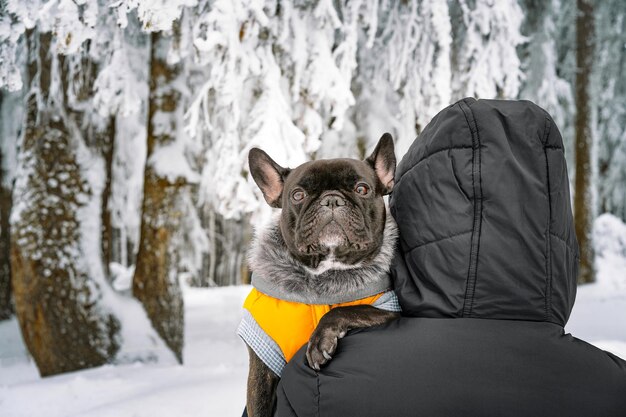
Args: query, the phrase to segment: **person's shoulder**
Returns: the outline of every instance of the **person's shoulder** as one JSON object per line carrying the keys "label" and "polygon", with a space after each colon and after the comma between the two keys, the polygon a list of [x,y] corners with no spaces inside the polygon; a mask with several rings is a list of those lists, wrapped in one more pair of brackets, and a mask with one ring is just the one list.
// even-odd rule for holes
{"label": "person's shoulder", "polygon": [[612,369],[619,373],[623,373],[625,389],[626,387],[626,360],[611,352],[606,351],[584,340],[578,338],[568,333],[564,335],[564,339],[569,342],[573,348],[579,350],[579,355],[582,357],[592,358],[599,363],[604,364],[608,369]]}

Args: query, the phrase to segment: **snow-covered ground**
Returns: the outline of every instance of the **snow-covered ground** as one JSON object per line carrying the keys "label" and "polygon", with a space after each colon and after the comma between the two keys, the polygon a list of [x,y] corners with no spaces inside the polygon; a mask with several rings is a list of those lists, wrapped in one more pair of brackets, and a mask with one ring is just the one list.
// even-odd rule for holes
{"label": "snow-covered ground", "polygon": [[5,417],[144,417],[181,417],[194,416],[221,417],[241,415],[245,402],[245,383],[247,372],[247,350],[235,332],[241,313],[241,306],[250,286],[213,289],[185,289],[185,334],[184,365],[137,364],[101,367],[42,379],[38,375],[35,365],[26,355],[16,320],[0,322],[0,416]]}
{"label": "snow-covered ground", "polygon": [[[245,403],[245,382],[247,370],[247,353],[243,344],[234,333],[241,315],[241,306],[250,286],[210,289],[195,289],[185,288],[186,322],[184,365],[143,364],[108,366],[41,379],[34,365],[25,352],[16,320],[0,322],[0,417],[79,417],[205,416],[216,417],[239,416]],[[598,283],[578,288],[577,300],[567,330],[574,335],[626,359],[626,226],[614,217],[604,215],[595,224],[598,259]]]}
{"label": "snow-covered ground", "polygon": [[575,336],[591,342],[601,348],[626,359],[626,225],[618,218],[609,214],[603,214],[594,221],[594,243],[596,254],[596,274],[597,282],[591,285],[579,286],[575,305],[566,329]]}

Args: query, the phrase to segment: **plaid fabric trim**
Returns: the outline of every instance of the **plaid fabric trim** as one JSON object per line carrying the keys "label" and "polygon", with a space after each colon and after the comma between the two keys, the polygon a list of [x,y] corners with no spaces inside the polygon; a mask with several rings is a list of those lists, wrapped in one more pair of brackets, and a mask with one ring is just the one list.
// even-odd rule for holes
{"label": "plaid fabric trim", "polygon": [[390,290],[385,293],[375,301],[372,305],[377,308],[388,311],[401,312],[401,307],[398,299],[394,291]]}
{"label": "plaid fabric trim", "polygon": [[244,316],[237,329],[237,333],[243,340],[257,355],[276,375],[280,377],[286,362],[282,351],[275,341],[265,333],[254,319],[250,312],[244,309]]}

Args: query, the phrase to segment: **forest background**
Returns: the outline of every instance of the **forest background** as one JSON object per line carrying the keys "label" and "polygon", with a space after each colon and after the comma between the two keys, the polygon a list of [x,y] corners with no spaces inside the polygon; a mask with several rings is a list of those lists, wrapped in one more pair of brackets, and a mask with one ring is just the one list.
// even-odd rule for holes
{"label": "forest background", "polygon": [[430,119],[443,108],[461,97],[529,99],[551,112],[564,137],[581,254],[580,284],[594,281],[593,221],[604,212],[626,221],[626,5],[623,1],[563,0],[297,0],[0,0],[0,319],[18,318],[23,339],[42,376],[110,363],[159,359],[164,355],[183,361],[184,313],[181,286],[207,287],[243,284],[250,280],[244,255],[254,227],[272,214],[250,177],[246,159],[249,148],[262,147],[282,166],[294,166],[307,160],[340,156],[364,158],[384,131],[392,132],[400,158]]}

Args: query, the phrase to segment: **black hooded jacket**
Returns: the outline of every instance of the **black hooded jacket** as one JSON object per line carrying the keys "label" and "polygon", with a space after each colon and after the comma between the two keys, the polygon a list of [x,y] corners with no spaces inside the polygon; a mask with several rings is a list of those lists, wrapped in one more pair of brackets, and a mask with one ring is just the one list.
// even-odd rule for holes
{"label": "black hooded jacket", "polygon": [[406,317],[377,328],[353,331],[341,341],[332,361],[318,373],[307,366],[303,347],[285,369],[278,388],[278,417],[333,416],[604,416],[626,417],[626,362],[563,332],[575,299],[578,249],[573,226],[568,179],[561,136],[551,117],[543,109],[528,101],[477,100],[468,98],[447,107],[431,121],[398,166],[390,207],[400,229],[399,249],[392,268],[395,288]]}

